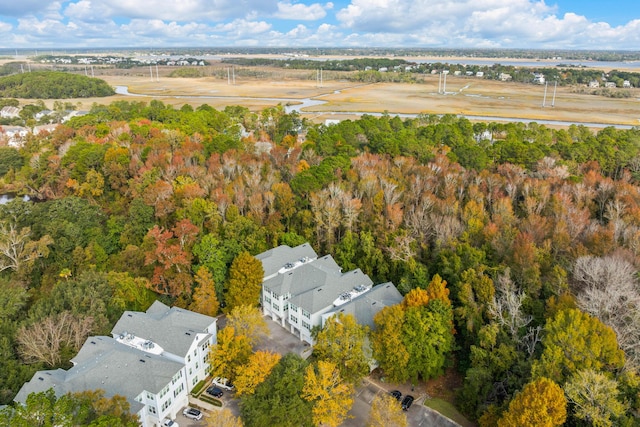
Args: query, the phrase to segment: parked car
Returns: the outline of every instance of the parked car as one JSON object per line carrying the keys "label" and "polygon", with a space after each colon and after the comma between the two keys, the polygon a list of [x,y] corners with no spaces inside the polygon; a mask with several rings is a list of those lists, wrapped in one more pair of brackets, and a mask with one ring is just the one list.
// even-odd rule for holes
{"label": "parked car", "polygon": [[406,395],[402,401],[401,404],[403,410],[405,411],[409,409],[412,404],[413,400],[414,402],[414,397],[410,395]]}
{"label": "parked car", "polygon": [[395,398],[396,400],[401,401],[402,397],[402,393],[398,390],[394,390],[389,393],[389,394]]}
{"label": "parked car", "polygon": [[227,378],[217,377],[213,379],[212,383],[217,386],[223,389],[230,391],[234,390],[235,388],[231,381],[230,382]]}
{"label": "parked car", "polygon": [[206,391],[209,395],[219,398],[223,396],[223,392],[222,389],[221,389],[216,386],[212,386],[208,388],[207,389]]}
{"label": "parked car", "polygon": [[188,407],[183,410],[183,415],[188,418],[200,421],[202,419],[203,415],[201,411],[197,409],[189,407]]}
{"label": "parked car", "polygon": [[162,423],[162,426],[167,427],[179,427],[179,424],[175,421],[165,418]]}

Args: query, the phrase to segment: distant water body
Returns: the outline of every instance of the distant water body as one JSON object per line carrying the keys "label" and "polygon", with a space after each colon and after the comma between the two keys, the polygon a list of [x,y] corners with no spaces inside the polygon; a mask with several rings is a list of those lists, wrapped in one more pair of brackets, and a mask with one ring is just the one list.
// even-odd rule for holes
{"label": "distant water body", "polygon": [[622,61],[618,62],[604,61],[588,61],[566,60],[542,60],[538,61],[532,60],[512,60],[500,58],[490,59],[456,58],[441,58],[422,59],[413,61],[420,64],[427,63],[442,63],[468,65],[489,66],[496,64],[507,66],[537,68],[552,68],[560,66],[560,68],[571,67],[589,68],[622,69],[632,69],[640,71],[640,61]]}

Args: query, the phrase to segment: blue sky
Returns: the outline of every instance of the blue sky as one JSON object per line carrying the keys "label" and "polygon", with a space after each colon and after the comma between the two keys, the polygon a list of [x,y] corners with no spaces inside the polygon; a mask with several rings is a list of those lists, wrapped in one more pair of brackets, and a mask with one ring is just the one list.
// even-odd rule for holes
{"label": "blue sky", "polygon": [[206,46],[352,47],[501,48],[574,49],[615,49],[640,50],[640,8],[637,0],[596,1],[592,0],[558,0],[554,2],[535,0],[346,0],[324,1],[301,0],[5,0],[0,3],[0,48],[133,47]]}

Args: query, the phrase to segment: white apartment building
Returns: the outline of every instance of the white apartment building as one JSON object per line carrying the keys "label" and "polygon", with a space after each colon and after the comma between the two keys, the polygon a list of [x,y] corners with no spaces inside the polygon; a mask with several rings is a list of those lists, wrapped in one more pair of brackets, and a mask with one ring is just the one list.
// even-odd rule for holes
{"label": "white apartment building", "polygon": [[110,397],[117,394],[126,397],[131,406],[131,411],[139,416],[142,427],[158,427],[164,418],[174,419],[179,411],[188,404],[188,394],[199,381],[206,378],[208,367],[209,347],[216,343],[217,319],[176,307],[171,308],[157,301],[145,312],[126,311],[112,330],[112,337],[104,336],[89,337],[73,361],[74,366],[68,370],[59,369],[37,372],[31,380],[22,387],[14,400],[24,404],[29,393],[45,391],[52,387],[58,397],[70,392],[100,389],[105,390],[105,396]]}

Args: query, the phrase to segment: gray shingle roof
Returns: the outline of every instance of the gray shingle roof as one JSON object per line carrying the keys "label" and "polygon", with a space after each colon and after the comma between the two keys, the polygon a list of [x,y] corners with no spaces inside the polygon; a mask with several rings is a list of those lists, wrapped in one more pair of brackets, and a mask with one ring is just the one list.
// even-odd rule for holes
{"label": "gray shingle roof", "polygon": [[155,394],[159,393],[183,367],[183,364],[158,355],[153,355],[120,343],[108,336],[97,336],[88,338],[77,356],[72,361],[76,364],[67,371],[61,369],[37,372],[31,380],[23,386],[15,398],[18,402],[25,403],[28,395],[33,392],[41,392],[53,387],[57,397],[70,392],[76,392],[88,390],[103,389],[106,396],[110,397],[116,394],[125,396],[131,405],[131,412],[136,413],[142,408],[141,404],[133,400],[143,391],[148,391]]}
{"label": "gray shingle roof", "polygon": [[326,284],[336,280],[342,275],[341,269],[330,255],[325,256],[273,277],[263,282],[264,287],[280,296],[288,294],[295,295],[299,294]]}
{"label": "gray shingle roof", "polygon": [[368,326],[370,329],[374,329],[373,317],[384,307],[399,304],[403,298],[393,283],[388,282],[376,286],[370,291],[328,312],[327,314],[342,312],[346,314],[352,314],[356,319],[359,324]]}
{"label": "gray shingle roof", "polygon": [[359,269],[357,269],[346,273],[334,275],[327,275],[325,283],[303,292],[292,292],[290,303],[300,307],[310,313],[315,313],[323,310],[332,305],[334,301],[340,294],[351,291],[355,287],[361,285],[368,287],[373,285],[372,280]]}
{"label": "gray shingle roof", "polygon": [[302,258],[317,259],[317,254],[310,245],[308,242],[292,248],[290,246],[282,245],[264,252],[255,257],[262,262],[264,273],[264,277],[267,278],[277,273],[285,264],[294,262]]}
{"label": "gray shingle roof", "polygon": [[204,333],[211,324],[217,322],[215,318],[175,307],[170,308],[157,300],[146,312],[140,312],[126,311],[111,331],[115,336],[126,332],[156,343],[166,351],[182,357],[186,356],[193,341],[196,333]]}

